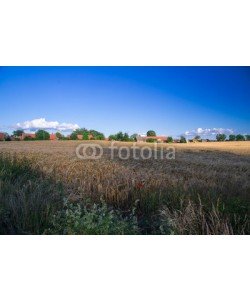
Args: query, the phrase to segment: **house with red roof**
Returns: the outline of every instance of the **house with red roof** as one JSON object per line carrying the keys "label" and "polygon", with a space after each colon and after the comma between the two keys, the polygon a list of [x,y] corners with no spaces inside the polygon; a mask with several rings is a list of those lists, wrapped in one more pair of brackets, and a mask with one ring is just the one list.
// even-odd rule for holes
{"label": "house with red roof", "polygon": [[52,141],[57,140],[56,134],[52,133],[51,135],[50,133],[50,140]]}
{"label": "house with red roof", "polygon": [[4,141],[5,139],[5,134],[1,132],[0,133],[0,141]]}
{"label": "house with red roof", "polygon": [[22,140],[22,141],[26,139],[27,138],[31,139],[35,139],[36,137],[35,133],[22,133],[21,137],[20,135],[20,140]]}

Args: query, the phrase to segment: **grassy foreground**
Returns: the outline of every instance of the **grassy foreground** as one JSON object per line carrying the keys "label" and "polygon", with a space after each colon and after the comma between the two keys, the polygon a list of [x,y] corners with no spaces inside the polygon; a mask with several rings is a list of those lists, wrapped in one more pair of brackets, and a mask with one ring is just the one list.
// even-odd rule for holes
{"label": "grassy foreground", "polygon": [[237,153],[237,146],[231,151],[199,148],[192,145],[193,148],[178,148],[175,161],[147,160],[109,160],[107,144],[104,157],[100,160],[80,161],[75,157],[74,152],[77,142],[18,142],[16,143],[0,143],[0,234],[249,234],[250,230],[249,223],[249,171],[250,161],[247,149],[242,153]]}

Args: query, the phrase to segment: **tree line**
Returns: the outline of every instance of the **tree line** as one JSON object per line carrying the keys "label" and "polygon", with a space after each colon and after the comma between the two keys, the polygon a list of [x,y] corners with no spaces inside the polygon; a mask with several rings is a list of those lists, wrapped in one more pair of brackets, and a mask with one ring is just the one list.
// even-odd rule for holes
{"label": "tree line", "polygon": [[[56,132],[56,138],[59,140],[78,140],[80,135],[82,140],[105,140],[105,135],[101,132],[94,130],[93,129],[89,130],[85,128],[75,129],[68,137],[59,132]],[[133,142],[137,141],[138,134],[134,134],[130,135],[126,132],[119,131],[118,133],[110,135],[108,138],[109,141],[116,141]],[[230,134],[227,138],[227,135],[223,134],[216,134],[216,141],[250,141],[250,134],[244,135],[240,134],[234,135],[236,134]],[[36,131],[35,137],[31,137],[27,135],[23,140],[50,140],[50,132],[41,129]],[[5,133],[5,141],[20,140],[20,137],[24,134],[24,130],[15,130],[12,135]],[[153,130],[149,130],[147,133],[147,138],[146,142],[152,143],[155,142],[156,132]],[[179,140],[180,143],[187,143],[186,136],[181,136]],[[175,141],[170,135],[166,140],[167,143],[171,143]],[[201,141],[201,137],[198,135],[192,140]]]}

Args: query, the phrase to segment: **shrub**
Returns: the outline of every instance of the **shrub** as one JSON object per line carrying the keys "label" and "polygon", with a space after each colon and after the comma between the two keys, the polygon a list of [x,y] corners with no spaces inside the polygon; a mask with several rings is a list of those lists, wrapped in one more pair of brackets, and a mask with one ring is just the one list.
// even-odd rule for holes
{"label": "shrub", "polygon": [[24,139],[24,141],[31,141],[35,140],[35,139],[29,136],[26,136]]}
{"label": "shrub", "polygon": [[152,138],[148,138],[146,141],[146,142],[151,143],[155,143],[156,141],[156,139]]}
{"label": "shrub", "polygon": [[173,143],[173,138],[171,136],[167,138],[167,143]]}
{"label": "shrub", "polygon": [[50,227],[44,232],[47,234],[53,234],[86,235],[104,235],[111,234],[115,235],[126,234],[138,234],[139,231],[137,221],[134,210],[127,217],[123,217],[121,213],[117,211],[110,209],[104,201],[99,204],[92,204],[87,202],[85,205],[78,203],[70,203],[66,198],[65,200],[63,209],[53,216]]}

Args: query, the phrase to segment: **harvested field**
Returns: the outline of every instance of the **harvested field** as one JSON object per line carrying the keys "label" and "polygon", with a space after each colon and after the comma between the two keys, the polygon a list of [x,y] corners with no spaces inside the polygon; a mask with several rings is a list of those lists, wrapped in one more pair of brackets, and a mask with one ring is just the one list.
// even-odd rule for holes
{"label": "harvested field", "polygon": [[[172,147],[176,150],[175,159],[167,160],[150,158],[146,160],[129,158],[124,160],[117,157],[111,158],[110,142],[90,142],[97,143],[104,148],[103,158],[96,160],[80,160],[76,155],[76,147],[83,142],[75,141],[33,141],[31,142],[0,142],[0,233],[39,234],[45,233],[58,234],[249,234],[250,154],[250,142],[220,142],[185,144],[168,144],[158,145],[158,149]],[[116,142],[115,146],[132,147],[132,143],[123,143]],[[138,148],[155,146],[148,144],[137,144]]]}

